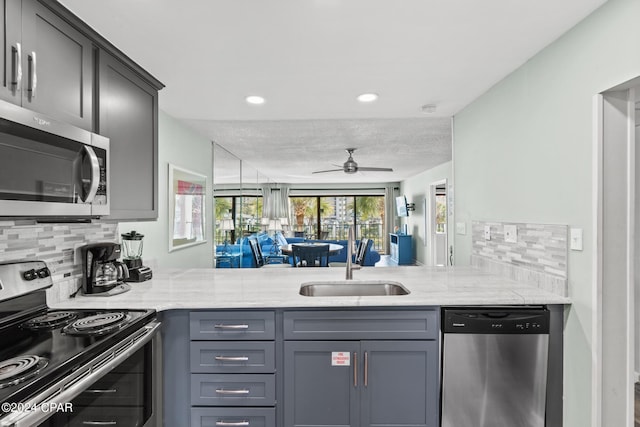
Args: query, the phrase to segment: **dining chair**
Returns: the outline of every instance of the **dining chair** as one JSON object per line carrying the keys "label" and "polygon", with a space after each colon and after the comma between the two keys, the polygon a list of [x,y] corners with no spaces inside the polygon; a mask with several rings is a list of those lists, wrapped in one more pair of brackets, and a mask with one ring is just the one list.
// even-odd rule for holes
{"label": "dining chair", "polygon": [[248,239],[251,251],[257,268],[268,267],[281,267],[279,268],[287,267],[291,267],[291,265],[287,263],[277,262],[279,263],[269,263],[267,258],[263,255],[259,242],[255,239]]}
{"label": "dining chair", "polygon": [[373,243],[371,239],[366,238],[362,238],[359,243],[356,253],[356,256],[354,261],[357,265],[363,266],[366,257]]}
{"label": "dining chair", "polygon": [[[357,246],[353,257],[352,262],[361,266],[364,266],[364,261],[373,243],[371,239],[364,238],[359,241]],[[347,263],[345,262],[331,262],[330,265],[332,267],[345,267]]]}
{"label": "dining chair", "polygon": [[328,262],[329,254],[329,244],[321,245],[300,245],[292,244],[293,267],[326,267],[330,264]]}

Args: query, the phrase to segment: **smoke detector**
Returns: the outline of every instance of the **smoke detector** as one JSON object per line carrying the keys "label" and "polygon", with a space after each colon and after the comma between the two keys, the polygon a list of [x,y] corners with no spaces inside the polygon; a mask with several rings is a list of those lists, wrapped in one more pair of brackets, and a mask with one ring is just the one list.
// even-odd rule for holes
{"label": "smoke detector", "polygon": [[437,108],[438,107],[434,104],[425,104],[420,107],[421,112],[426,114],[430,114],[436,112]]}

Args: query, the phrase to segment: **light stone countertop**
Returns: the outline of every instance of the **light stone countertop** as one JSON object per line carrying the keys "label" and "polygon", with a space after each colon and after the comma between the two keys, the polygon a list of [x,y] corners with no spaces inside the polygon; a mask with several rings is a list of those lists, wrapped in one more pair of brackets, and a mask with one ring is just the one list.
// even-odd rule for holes
{"label": "light stone countertop", "polygon": [[345,274],[345,268],[315,268],[209,269],[169,269],[154,271],[153,280],[140,283],[131,283],[132,290],[126,293],[109,297],[100,297],[79,295],[75,298],[51,304],[51,308],[82,309],[155,309],[159,311],[177,309],[303,308],[323,307],[330,308],[353,307],[387,307],[445,305],[517,305],[540,304],[571,304],[570,299],[518,282],[469,267],[438,268],[413,266],[365,268],[353,272],[354,280],[388,280],[400,282],[410,291],[410,295],[398,296],[332,297],[308,297],[299,295],[300,284],[304,282],[321,281],[343,281]]}

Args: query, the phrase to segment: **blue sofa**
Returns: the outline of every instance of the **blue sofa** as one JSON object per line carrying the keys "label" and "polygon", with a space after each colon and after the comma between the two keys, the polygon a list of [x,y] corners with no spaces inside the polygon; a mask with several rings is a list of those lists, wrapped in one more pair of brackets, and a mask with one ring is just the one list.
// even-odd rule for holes
{"label": "blue sofa", "polygon": [[[248,236],[238,240],[238,243],[229,245],[229,253],[242,253],[240,263],[240,268],[257,268],[256,264],[248,242]],[[329,257],[329,262],[346,262],[347,250],[347,240],[310,240],[300,237],[287,237],[286,239],[289,244],[308,242],[332,243],[341,245],[345,248],[339,253]],[[258,233],[249,237],[257,239],[264,255],[269,255],[273,246],[273,239],[266,233]],[[381,259],[380,255],[377,251],[370,247],[363,264],[365,266],[373,266]],[[216,245],[216,252],[224,252],[224,245]],[[220,265],[217,267],[228,267],[228,265]],[[360,241],[356,240],[356,246]]]}
{"label": "blue sofa", "polygon": [[[240,264],[240,268],[257,268],[256,264],[248,242],[248,236],[237,240],[237,243],[228,245],[228,252],[234,254],[241,253]],[[249,237],[257,239],[264,254],[267,255],[270,253],[273,246],[273,239],[265,232],[255,234]],[[225,249],[225,245],[216,245],[216,253],[222,253]],[[224,264],[218,266],[218,268],[227,268],[231,266]]]}

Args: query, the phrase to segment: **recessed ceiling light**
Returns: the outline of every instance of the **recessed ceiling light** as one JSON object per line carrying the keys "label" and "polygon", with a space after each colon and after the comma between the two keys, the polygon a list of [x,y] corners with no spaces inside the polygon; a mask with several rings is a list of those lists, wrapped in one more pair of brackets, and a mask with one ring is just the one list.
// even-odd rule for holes
{"label": "recessed ceiling light", "polygon": [[361,102],[366,103],[372,102],[378,99],[378,95],[375,93],[366,93],[359,95],[356,99]]}
{"label": "recessed ceiling light", "polygon": [[255,95],[251,95],[246,97],[246,102],[250,104],[258,105],[266,103],[265,102],[265,98]]}

